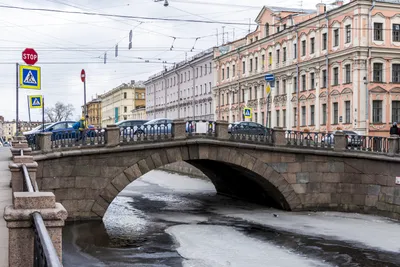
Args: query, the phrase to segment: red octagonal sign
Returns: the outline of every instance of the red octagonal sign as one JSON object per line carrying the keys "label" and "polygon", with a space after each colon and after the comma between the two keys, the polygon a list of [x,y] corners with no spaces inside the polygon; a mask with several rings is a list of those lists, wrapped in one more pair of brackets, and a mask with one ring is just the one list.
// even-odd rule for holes
{"label": "red octagonal sign", "polygon": [[22,58],[26,64],[30,65],[34,65],[38,60],[38,55],[36,51],[32,48],[26,48],[22,53]]}

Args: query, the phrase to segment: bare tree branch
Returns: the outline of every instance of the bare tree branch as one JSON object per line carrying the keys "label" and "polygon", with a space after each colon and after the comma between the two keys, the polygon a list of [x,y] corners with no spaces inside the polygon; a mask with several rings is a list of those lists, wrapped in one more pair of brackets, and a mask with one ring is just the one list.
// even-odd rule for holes
{"label": "bare tree branch", "polygon": [[72,117],[74,109],[73,105],[71,104],[67,104],[67,105],[61,102],[57,102],[54,107],[47,108],[45,109],[45,113],[47,117],[50,122],[56,122],[61,121],[68,120]]}

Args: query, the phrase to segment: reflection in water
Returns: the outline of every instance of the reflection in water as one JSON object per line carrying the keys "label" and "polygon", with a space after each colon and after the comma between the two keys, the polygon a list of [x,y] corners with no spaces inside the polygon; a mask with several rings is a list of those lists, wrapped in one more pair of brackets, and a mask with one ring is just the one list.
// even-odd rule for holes
{"label": "reflection in water", "polygon": [[154,170],[128,186],[110,206],[104,218],[104,224],[100,222],[85,222],[68,224],[64,231],[64,266],[189,266],[193,267],[246,266],[361,266],[400,266],[400,225],[387,219],[378,217],[352,214],[334,213],[289,213],[266,208],[217,195],[212,184],[206,181]]}

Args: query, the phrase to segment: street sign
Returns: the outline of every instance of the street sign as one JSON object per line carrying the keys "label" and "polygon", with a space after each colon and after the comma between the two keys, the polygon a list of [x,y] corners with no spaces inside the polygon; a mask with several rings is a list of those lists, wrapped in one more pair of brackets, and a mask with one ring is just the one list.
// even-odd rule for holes
{"label": "street sign", "polygon": [[41,71],[40,67],[34,66],[19,65],[19,88],[40,90],[41,88]]}
{"label": "street sign", "polygon": [[85,75],[85,71],[86,70],[82,69],[81,74],[81,81],[84,82],[85,82],[86,74]]}
{"label": "street sign", "polygon": [[267,74],[265,75],[265,79],[267,82],[271,82],[275,80],[275,78],[273,74]]}
{"label": "street sign", "polygon": [[246,118],[250,118],[251,120],[252,116],[252,109],[250,108],[245,107],[243,113],[244,113],[244,117]]}
{"label": "street sign", "polygon": [[34,96],[29,96],[29,102],[30,108],[42,108],[43,103],[42,98],[42,96],[40,95],[36,95]]}
{"label": "street sign", "polygon": [[29,65],[34,65],[38,60],[38,55],[36,51],[32,48],[26,48],[22,53],[22,58],[25,63]]}
{"label": "street sign", "polygon": [[269,95],[271,91],[271,87],[269,81],[266,86],[266,91],[267,95]]}

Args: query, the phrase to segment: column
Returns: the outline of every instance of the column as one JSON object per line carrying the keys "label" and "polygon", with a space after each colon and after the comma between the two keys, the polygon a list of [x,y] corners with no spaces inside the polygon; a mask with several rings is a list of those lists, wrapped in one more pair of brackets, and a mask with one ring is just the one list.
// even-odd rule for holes
{"label": "column", "polygon": [[274,102],[274,98],[277,94],[275,84],[275,82],[271,84],[274,86],[271,86],[271,97],[270,95],[271,102],[270,106],[271,116],[270,120],[271,122],[271,128],[273,128],[277,126],[276,116],[276,112]]}

